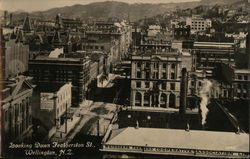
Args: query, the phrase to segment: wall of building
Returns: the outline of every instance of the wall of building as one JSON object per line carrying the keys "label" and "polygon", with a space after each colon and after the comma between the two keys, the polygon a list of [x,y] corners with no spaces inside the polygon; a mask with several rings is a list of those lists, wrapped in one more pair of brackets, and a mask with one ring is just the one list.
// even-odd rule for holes
{"label": "wall of building", "polygon": [[51,83],[63,84],[67,82],[71,82],[72,84],[72,105],[75,106],[79,106],[79,102],[80,104],[85,98],[85,91],[87,90],[87,86],[90,82],[90,75],[89,60],[68,58],[60,58],[56,59],[50,59],[30,60],[29,63],[29,74],[34,77],[34,82],[38,84]]}
{"label": "wall of building", "polygon": [[29,50],[29,46],[24,44],[20,42],[16,42],[16,40],[14,39],[10,39],[12,40],[6,41],[5,46],[6,47],[5,54],[5,79],[11,76],[15,76],[24,72],[28,71]]}
{"label": "wall of building", "polygon": [[[167,108],[168,107],[179,107],[179,103],[180,81],[180,61],[179,61],[173,57],[172,59],[170,58],[163,59],[156,61],[153,59],[149,58],[149,56],[132,56],[131,71],[131,89],[130,104],[133,106],[159,107]],[[160,55],[157,56],[160,57]]]}
{"label": "wall of building", "polygon": [[[32,106],[31,101],[32,97],[33,89],[32,87],[25,86],[26,84],[26,79],[20,78],[19,81],[16,81],[13,88],[13,85],[8,88],[10,92],[9,96],[1,101],[1,110],[3,122],[2,136],[4,136],[3,141],[4,143],[22,141],[23,139],[31,137],[31,133],[30,135],[32,123],[31,118],[31,110]],[[25,89],[21,88],[24,87]]]}

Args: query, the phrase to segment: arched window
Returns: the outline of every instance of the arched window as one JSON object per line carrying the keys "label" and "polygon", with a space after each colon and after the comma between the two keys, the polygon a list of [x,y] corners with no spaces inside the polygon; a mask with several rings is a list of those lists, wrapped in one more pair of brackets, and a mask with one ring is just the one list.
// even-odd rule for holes
{"label": "arched window", "polygon": [[160,103],[160,107],[165,108],[167,107],[167,98],[166,94],[162,93],[161,96]]}
{"label": "arched window", "polygon": [[176,107],[176,98],[175,94],[171,93],[169,97],[169,107],[174,108]]}
{"label": "arched window", "polygon": [[145,92],[147,93],[144,93],[144,106],[145,106],[149,107],[150,105],[150,97],[149,93]]}
{"label": "arched window", "polygon": [[142,97],[141,93],[137,92],[135,96],[135,106],[141,106],[141,99]]}

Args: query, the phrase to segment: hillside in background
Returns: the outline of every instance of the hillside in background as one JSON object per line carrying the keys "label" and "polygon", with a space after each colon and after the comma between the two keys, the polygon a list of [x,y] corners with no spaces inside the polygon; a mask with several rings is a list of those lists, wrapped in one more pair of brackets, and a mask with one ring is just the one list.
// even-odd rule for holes
{"label": "hillside in background", "polygon": [[[126,19],[130,19],[130,21],[136,21],[143,18],[147,17],[151,17],[169,12],[173,11],[177,8],[181,9],[192,8],[203,5],[209,6],[219,4],[217,5],[221,5],[242,4],[242,2],[248,0],[216,0],[218,1],[210,0],[200,0],[202,1],[194,2],[173,3],[149,4],[143,3],[127,4],[129,3],[110,1],[93,3],[85,5],[78,5],[80,4],[60,8],[56,8],[50,9],[46,11],[40,11],[29,13],[32,17],[39,17],[45,19],[54,19],[56,15],[60,13],[63,17],[70,18],[77,18],[85,20],[90,18],[97,19],[106,19],[111,18]],[[16,15],[15,18],[20,19],[26,14],[23,12],[13,13]]]}

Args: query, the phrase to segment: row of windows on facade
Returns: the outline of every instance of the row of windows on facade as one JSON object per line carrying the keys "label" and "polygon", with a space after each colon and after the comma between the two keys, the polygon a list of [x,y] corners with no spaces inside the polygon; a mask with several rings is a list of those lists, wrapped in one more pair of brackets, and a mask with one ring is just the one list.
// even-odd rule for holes
{"label": "row of windows on facade", "polygon": [[67,107],[67,109],[70,104],[70,100],[66,100],[68,101],[60,105],[57,109],[57,115],[58,115],[62,112],[66,110],[66,106]]}
{"label": "row of windows on facade", "polygon": [[242,80],[248,80],[248,75],[237,75],[236,74],[235,79]]}
{"label": "row of windows on facade", "polygon": [[186,31],[181,31],[177,32],[177,31],[173,33],[176,35],[187,35],[189,33]]}
{"label": "row of windows on facade", "polygon": [[[223,59],[234,58],[234,54],[232,53],[233,54],[228,54],[228,51],[225,55],[225,53],[220,53],[222,54],[208,52],[204,52],[200,54],[196,54],[199,56],[196,56],[204,59],[202,60],[210,60],[206,58],[223,58]],[[215,59],[211,59],[213,60]]]}
{"label": "row of windows on facade", "polygon": [[[136,82],[136,88],[150,88],[150,82],[144,82],[144,87],[142,87],[143,82],[138,82],[140,81]],[[159,85],[159,88],[163,89],[161,90],[166,90],[167,88],[167,83],[163,83]],[[170,83],[170,90],[175,90],[176,88],[176,83]],[[153,84],[153,88],[156,88],[157,85],[154,81]]]}
{"label": "row of windows on facade", "polygon": [[84,78],[81,78],[78,73],[72,74],[73,73],[68,73],[68,71],[65,71],[58,73],[55,72],[50,74],[42,73],[42,71],[33,71],[33,76],[35,81],[47,80],[60,81],[68,82],[69,81],[76,81],[80,79],[83,79],[83,83],[84,82],[86,83],[89,79],[89,73],[90,72],[86,71],[83,73],[84,74]]}
{"label": "row of windows on facade", "polygon": [[239,92],[238,94],[237,92],[237,97],[240,98],[250,98],[250,97],[249,93],[245,93]]}
{"label": "row of windows on facade", "polygon": [[248,90],[249,88],[249,84],[250,83],[246,84],[237,83],[236,85],[235,83],[235,88],[237,88],[241,90],[243,89],[244,90]]}
{"label": "row of windows on facade", "polygon": [[[135,97],[135,105],[138,106],[142,106],[142,100],[143,102],[143,106],[147,106],[147,107],[151,105],[151,106],[160,104],[160,107],[162,107],[166,108],[168,106],[174,108],[176,107],[176,95],[172,93],[170,94],[169,95],[169,102],[168,99],[167,95],[168,97],[168,95],[164,94],[166,93],[162,93],[158,96],[150,95],[150,94],[146,92],[143,94],[139,93],[141,92],[136,92]],[[158,97],[160,97],[160,101],[158,101]]]}
{"label": "row of windows on facade", "polygon": [[192,25],[192,27],[196,27],[196,28],[200,27],[204,27],[206,25],[200,25],[194,24],[196,25]]}
{"label": "row of windows on facade", "polygon": [[205,21],[192,21],[192,24],[205,24]]}
{"label": "row of windows on facade", "polygon": [[[162,68],[166,69],[169,64],[168,63],[164,63],[154,62],[150,63],[152,62],[147,62],[143,63],[141,62],[137,62],[136,64],[137,68],[140,68],[141,69],[143,65],[144,67],[145,68],[149,68],[152,64],[154,68],[157,69],[161,66],[162,66]],[[173,69],[173,71],[176,67],[176,65],[177,64],[173,63],[171,64],[169,65],[171,65],[171,69]]]}
{"label": "row of windows on facade", "polygon": [[205,30],[205,28],[203,28],[197,27],[199,28],[195,27],[190,28],[193,30]]}
{"label": "row of windows on facade", "polygon": [[86,49],[93,49],[104,50],[104,46],[85,46]]}
{"label": "row of windows on facade", "polygon": [[[15,121],[17,121],[19,115],[22,114],[23,114],[24,117],[25,113],[27,114],[25,115],[29,114],[29,107],[31,103],[31,97],[27,97],[26,100],[22,100],[22,102],[14,105],[14,108],[15,112],[14,110]],[[11,109],[7,109],[5,112],[5,121],[7,122],[10,117],[11,111]]]}
{"label": "row of windows on facade", "polygon": [[60,103],[61,101],[68,100],[67,97],[70,98],[71,98],[71,87],[70,89],[64,90],[64,92],[59,94],[57,99],[57,103]]}
{"label": "row of windows on facade", "polygon": [[[164,72],[160,73],[161,72],[156,71],[152,73],[151,72],[152,76],[150,76],[150,72],[146,71],[148,72],[145,72],[145,76],[143,78],[141,71],[137,71],[136,76],[136,78],[142,78],[151,79],[149,78],[157,79],[168,79],[167,74],[168,73]],[[173,72],[171,72],[170,75],[170,79],[176,79],[176,74]],[[161,78],[160,78],[160,74],[162,75]]]}

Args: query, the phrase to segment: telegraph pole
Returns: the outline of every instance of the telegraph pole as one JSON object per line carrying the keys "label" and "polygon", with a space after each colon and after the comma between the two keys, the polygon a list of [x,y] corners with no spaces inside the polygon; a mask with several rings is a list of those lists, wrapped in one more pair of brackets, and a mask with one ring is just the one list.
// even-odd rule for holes
{"label": "telegraph pole", "polygon": [[67,133],[67,119],[68,107],[66,102],[66,109],[65,122],[65,133]]}

